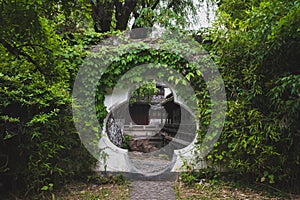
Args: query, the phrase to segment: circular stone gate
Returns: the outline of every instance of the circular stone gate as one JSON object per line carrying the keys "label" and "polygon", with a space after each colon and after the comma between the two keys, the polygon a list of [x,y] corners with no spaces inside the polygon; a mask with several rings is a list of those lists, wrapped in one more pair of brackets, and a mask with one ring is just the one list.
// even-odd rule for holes
{"label": "circular stone gate", "polygon": [[[161,123],[143,125],[135,124],[129,112],[129,99],[132,92],[131,87],[105,96],[105,105],[109,114],[105,120],[104,134],[105,136],[100,139],[99,147],[105,151],[109,156],[105,162],[99,160],[98,171],[121,172],[133,173],[134,176],[139,175],[139,177],[162,177],[170,172],[176,172],[183,171],[183,159],[193,159],[191,152],[197,139],[195,138],[196,134],[197,124],[192,115],[185,107],[176,94],[176,90],[172,89],[173,95],[161,103],[168,111],[164,118],[159,119]],[[142,140],[146,138],[146,140],[159,134],[167,144],[160,148],[144,152],[130,152],[129,150],[118,147],[118,142],[116,142],[109,136],[107,127],[111,120],[112,116],[120,131],[131,136],[136,141]],[[206,163],[204,162],[199,165],[199,167],[206,167]],[[178,110],[179,110],[180,116],[175,116]],[[176,105],[177,109],[175,109],[173,105]],[[175,111],[172,113],[168,113],[171,111]],[[173,101],[168,100],[173,98]],[[112,131],[118,131],[114,130],[109,130]]]}
{"label": "circular stone gate", "polygon": [[[205,157],[217,140],[221,132],[225,118],[226,100],[225,91],[222,79],[217,69],[204,49],[195,41],[184,35],[175,33],[168,30],[136,29],[125,33],[121,36],[110,38],[91,50],[92,55],[85,60],[77,75],[73,89],[73,114],[77,130],[83,143],[92,155],[100,161],[95,171],[118,172],[127,173],[139,178],[161,179],[170,175],[174,172],[185,171],[183,163],[194,162],[194,151],[198,151],[197,156]],[[197,111],[198,107],[196,95],[187,78],[177,71],[168,66],[157,63],[148,63],[134,66],[123,74],[110,92],[106,92],[104,101],[108,114],[104,121],[104,127],[101,128],[96,115],[96,100],[97,84],[103,77],[104,71],[108,69],[113,61],[128,52],[133,52],[138,49],[151,49],[157,51],[166,51],[182,57],[188,62],[187,66],[192,67],[197,76],[201,76],[205,82],[211,98],[211,120],[206,134],[201,144],[196,146],[197,137],[195,136],[198,126]],[[153,80],[164,85],[172,91],[172,103],[168,102],[160,103],[160,105],[149,105],[153,110],[162,108],[166,110],[167,116],[161,119],[163,123],[155,127],[145,123],[142,127],[137,127],[147,118],[131,117],[129,109],[129,102],[131,94],[137,87]],[[143,134],[151,134],[151,127],[168,141],[168,144],[157,150],[143,154],[134,154],[125,149],[120,148],[118,143],[110,140],[109,134],[118,131],[134,134],[134,128],[144,128]],[[109,123],[114,123],[116,119],[124,122],[119,130],[116,125],[111,129],[111,133],[107,132]],[[117,110],[122,105],[125,109],[125,116],[120,116]],[[184,140],[187,132],[195,134],[188,140]],[[197,163],[199,168],[206,167],[206,162]],[[175,134],[170,136],[170,129],[175,129]],[[168,155],[169,159],[162,162],[164,155]],[[138,82],[132,83],[138,77]],[[161,158],[155,160],[155,156]]]}

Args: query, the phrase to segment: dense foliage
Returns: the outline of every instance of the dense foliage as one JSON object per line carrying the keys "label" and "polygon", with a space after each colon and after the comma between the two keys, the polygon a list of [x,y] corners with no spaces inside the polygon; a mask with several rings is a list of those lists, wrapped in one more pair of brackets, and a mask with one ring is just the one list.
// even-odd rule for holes
{"label": "dense foliage", "polygon": [[[2,192],[15,191],[24,191],[28,195],[35,193],[47,192],[59,187],[63,183],[75,177],[84,177],[85,172],[89,172],[95,161],[83,146],[74,127],[71,108],[71,100],[72,87],[78,70],[90,47],[111,36],[117,33],[97,34],[93,32],[92,13],[91,5],[83,1],[49,1],[45,2],[37,0],[24,1],[20,0],[13,1],[0,1],[0,50],[1,54],[0,91],[1,106],[0,120],[1,132],[0,157],[1,161],[0,172],[0,187]],[[106,113],[105,108],[99,104],[102,114],[99,118],[104,117]]]}
{"label": "dense foliage", "polygon": [[225,1],[220,2],[218,12],[218,18],[213,29],[207,39],[213,40],[213,44],[209,46],[212,54],[221,71],[226,87],[228,109],[226,122],[221,137],[208,157],[215,164],[223,166],[226,171],[236,172],[249,181],[255,181],[276,184],[290,191],[299,192],[299,183],[300,171],[299,160],[300,150],[299,146],[300,138],[299,125],[300,117],[299,113],[300,103],[300,68],[299,64],[300,48],[300,3],[296,1],[270,1],[266,0],[260,1]]}
{"label": "dense foliage", "polygon": [[[0,190],[17,189],[22,188],[29,194],[53,190],[66,181],[89,171],[94,161],[81,143],[73,124],[71,108],[71,96],[73,83],[79,67],[91,46],[117,33],[94,33],[93,28],[100,32],[105,31],[95,23],[93,7],[98,4],[103,7],[102,1],[93,1],[88,4],[83,0],[77,1],[51,1],[28,0],[0,1],[0,161]],[[208,157],[216,165],[220,164],[227,170],[241,175],[249,180],[277,184],[295,192],[299,192],[300,164],[300,129],[299,125],[300,91],[299,59],[300,55],[300,3],[296,0],[280,0],[275,2],[270,0],[249,1],[235,0],[221,0],[219,6],[215,27],[210,30],[209,34],[204,34],[201,41],[212,40],[206,46],[221,71],[226,87],[227,99],[227,117],[221,137]],[[106,87],[113,87],[121,74],[129,70],[132,66],[149,62],[168,65],[179,71],[185,71],[184,75],[191,81],[199,97],[199,116],[204,124],[208,124],[210,119],[209,96],[199,72],[187,69],[186,61],[177,55],[163,51],[140,51],[133,51],[114,61],[104,83]],[[150,26],[154,23],[175,27],[184,27],[187,12],[184,8],[196,9],[189,1],[161,1],[167,4],[160,5],[155,1],[132,1],[136,3],[132,11],[136,21],[135,27]],[[109,30],[125,30],[128,26],[128,17],[120,29],[117,19],[126,14],[118,13],[130,1],[106,1],[112,4],[113,9],[109,26]],[[99,119],[103,119],[107,114],[104,106],[100,103],[97,108]],[[103,91],[99,91],[98,101],[103,101]]]}
{"label": "dense foliage", "polygon": [[69,13],[69,5],[62,4],[58,11],[57,1],[49,1],[45,4],[41,1],[0,1],[0,52],[1,56],[0,73],[0,160],[0,185],[1,191],[25,191],[28,195],[52,190],[71,178],[90,171],[91,165],[94,161],[83,147],[74,128],[71,109],[71,93],[72,83],[78,67],[83,58],[83,44],[74,45],[63,39],[64,35],[58,34],[62,26],[58,21]]}

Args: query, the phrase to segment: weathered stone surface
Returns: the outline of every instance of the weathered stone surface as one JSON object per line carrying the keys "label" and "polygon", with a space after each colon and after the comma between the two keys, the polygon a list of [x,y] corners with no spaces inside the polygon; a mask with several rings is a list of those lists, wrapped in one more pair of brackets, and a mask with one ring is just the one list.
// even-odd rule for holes
{"label": "weathered stone surface", "polygon": [[141,172],[146,174],[149,173],[156,173],[161,171],[167,167],[169,165],[170,161],[167,155],[165,154],[154,155],[151,153],[131,152],[129,152],[129,157],[133,165]]}
{"label": "weathered stone surface", "polygon": [[173,182],[163,181],[135,181],[131,183],[130,200],[175,200],[176,198],[172,183]]}

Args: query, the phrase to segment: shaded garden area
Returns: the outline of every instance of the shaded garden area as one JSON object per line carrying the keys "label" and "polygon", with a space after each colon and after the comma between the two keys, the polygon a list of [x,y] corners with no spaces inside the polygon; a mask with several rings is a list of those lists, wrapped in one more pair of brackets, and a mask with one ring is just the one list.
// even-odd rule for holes
{"label": "shaded garden area", "polygon": [[[224,184],[221,179],[224,175],[217,170],[221,165],[231,177],[230,182],[247,184],[262,185],[281,194],[286,198],[294,198],[300,191],[300,65],[300,3],[296,0],[281,0],[274,2],[270,0],[235,1],[227,0],[218,1],[166,0],[109,0],[105,1],[95,0],[48,1],[32,0],[0,0],[0,190],[0,197],[21,198],[52,198],[66,195],[60,192],[62,188],[67,187],[80,191],[78,195],[83,199],[104,198],[118,191],[125,191],[118,198],[128,198],[128,184],[122,178],[114,177],[88,184],[95,175],[92,169],[97,161],[85,148],[74,125],[72,110],[72,99],[73,85],[79,69],[85,58],[89,56],[93,46],[128,29],[158,26],[170,29],[193,38],[204,47],[217,66],[225,84],[227,102],[226,119],[221,136],[210,153],[204,158],[210,163],[211,168],[199,171],[194,169],[194,164],[201,162],[202,157],[186,165],[188,173],[183,173],[181,181],[187,184],[174,186],[178,193],[177,197],[200,196],[204,191],[219,198],[232,195],[235,186]],[[131,69],[134,65],[148,63],[166,63],[185,77],[191,84],[198,98],[198,108],[199,128],[197,134],[199,145],[203,140],[211,114],[210,96],[200,72],[191,68],[183,58],[166,51],[139,49],[114,60],[97,90],[97,117],[101,123],[106,116],[107,111],[103,103],[107,88],[113,88],[121,75]],[[189,30],[190,25],[200,20],[197,12],[202,9],[209,10],[216,7],[216,17],[211,27],[201,27],[196,30]],[[241,194],[249,193],[249,189],[236,191],[237,198],[247,198]],[[122,182],[121,186],[114,186]],[[90,194],[97,190],[97,194]]]}

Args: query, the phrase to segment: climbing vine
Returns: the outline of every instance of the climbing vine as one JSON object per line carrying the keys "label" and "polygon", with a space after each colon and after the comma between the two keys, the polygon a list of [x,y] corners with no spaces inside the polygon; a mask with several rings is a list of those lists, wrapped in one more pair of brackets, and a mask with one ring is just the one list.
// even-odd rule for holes
{"label": "climbing vine", "polygon": [[[197,49],[190,49],[185,43],[180,44],[172,42],[160,43],[167,49],[172,48],[172,51],[162,49],[160,50],[153,49],[149,43],[144,41],[121,44],[116,47],[112,45],[97,46],[91,52],[85,60],[78,77],[79,83],[75,84],[82,87],[76,93],[75,98],[78,94],[81,98],[77,103],[82,111],[78,112],[79,118],[91,122],[88,126],[84,125],[88,131],[83,130],[84,134],[82,139],[87,146],[91,146],[90,151],[95,157],[99,157],[98,147],[97,143],[101,137],[101,130],[97,124],[103,125],[103,119],[107,116],[107,112],[103,102],[104,97],[108,90],[113,90],[117,83],[124,79],[129,81],[122,84],[117,87],[129,87],[125,84],[140,85],[144,81],[142,77],[154,68],[154,76],[167,81],[178,88],[177,91],[185,100],[190,101],[197,100],[196,97],[186,95],[186,87],[189,81],[194,79],[196,80],[192,86],[197,95],[201,96],[207,88],[200,76],[202,75],[195,65],[189,63],[181,56],[180,51],[184,55],[192,55],[197,53]],[[147,67],[141,67],[128,74],[125,73],[138,66],[142,66],[146,63]],[[86,99],[96,96],[95,108],[92,101],[86,101]],[[93,115],[94,108],[97,114],[97,123]],[[208,59],[203,55],[203,64]],[[181,77],[176,76],[175,71],[183,76]],[[95,90],[89,88],[96,85]],[[80,124],[83,120],[78,120]],[[121,54],[120,57],[115,55]],[[163,73],[161,69],[165,70]],[[102,67],[106,65],[108,67]],[[207,111],[205,114],[209,114]]]}

